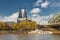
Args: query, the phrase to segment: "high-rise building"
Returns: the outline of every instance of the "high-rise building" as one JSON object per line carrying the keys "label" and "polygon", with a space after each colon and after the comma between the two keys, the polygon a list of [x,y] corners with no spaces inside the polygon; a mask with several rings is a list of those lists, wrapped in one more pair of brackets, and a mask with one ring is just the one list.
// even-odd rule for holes
{"label": "high-rise building", "polygon": [[26,9],[20,9],[19,12],[17,20],[17,24],[18,23],[23,20],[27,20],[27,16]]}

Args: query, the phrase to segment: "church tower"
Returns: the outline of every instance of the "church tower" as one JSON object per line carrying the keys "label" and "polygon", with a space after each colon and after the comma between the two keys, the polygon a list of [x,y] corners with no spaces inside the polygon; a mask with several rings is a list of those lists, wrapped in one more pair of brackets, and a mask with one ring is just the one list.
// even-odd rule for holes
{"label": "church tower", "polygon": [[17,20],[17,24],[18,23],[23,20],[27,20],[27,16],[26,9],[20,9],[19,12]]}

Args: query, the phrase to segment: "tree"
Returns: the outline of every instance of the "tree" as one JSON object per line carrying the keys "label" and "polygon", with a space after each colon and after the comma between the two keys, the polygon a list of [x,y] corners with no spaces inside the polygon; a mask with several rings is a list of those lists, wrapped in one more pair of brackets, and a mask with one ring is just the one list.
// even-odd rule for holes
{"label": "tree", "polygon": [[8,29],[9,27],[8,23],[7,23],[0,21],[0,30]]}
{"label": "tree", "polygon": [[24,21],[22,21],[19,23],[14,23],[13,28],[13,29],[22,30],[31,30],[39,28],[38,27],[37,23],[34,21],[22,20]]}

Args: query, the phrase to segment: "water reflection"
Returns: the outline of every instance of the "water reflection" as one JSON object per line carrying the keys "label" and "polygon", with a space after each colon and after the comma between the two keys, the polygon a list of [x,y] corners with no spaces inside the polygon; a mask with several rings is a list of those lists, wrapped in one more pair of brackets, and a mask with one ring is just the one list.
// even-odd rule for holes
{"label": "water reflection", "polygon": [[5,35],[0,35],[0,40],[60,40],[60,35],[50,35],[46,34],[48,35],[42,34],[34,34],[30,35],[26,34],[25,35],[21,34],[3,34]]}

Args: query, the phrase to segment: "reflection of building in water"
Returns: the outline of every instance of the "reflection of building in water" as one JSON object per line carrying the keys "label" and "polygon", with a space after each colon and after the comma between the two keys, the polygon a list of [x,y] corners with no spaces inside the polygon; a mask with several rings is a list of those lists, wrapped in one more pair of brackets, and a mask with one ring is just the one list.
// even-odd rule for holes
{"label": "reflection of building in water", "polygon": [[27,20],[27,16],[26,9],[21,9],[20,8],[19,13],[17,20],[17,24],[18,23],[23,20]]}

